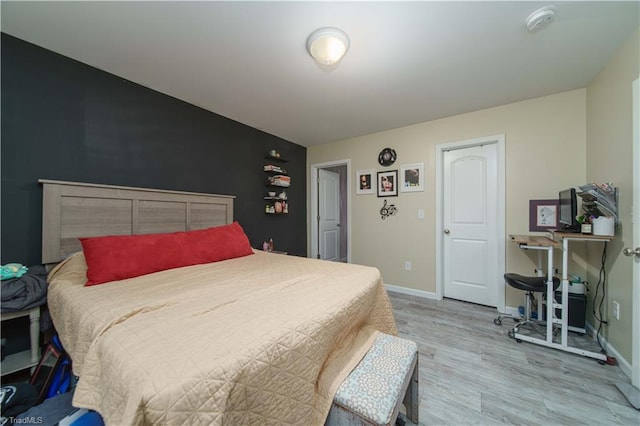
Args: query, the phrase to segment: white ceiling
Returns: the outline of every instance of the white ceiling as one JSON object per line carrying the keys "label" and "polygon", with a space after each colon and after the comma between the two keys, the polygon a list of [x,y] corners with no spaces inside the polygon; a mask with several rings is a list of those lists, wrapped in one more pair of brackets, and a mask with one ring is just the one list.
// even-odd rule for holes
{"label": "white ceiling", "polygon": [[[621,45],[639,27],[639,1],[537,2],[524,1],[368,2],[204,2],[164,1],[156,2],[19,2],[1,1],[1,31],[306,147],[587,86]],[[348,33],[352,47],[338,67],[329,73],[316,65],[306,51],[306,39],[317,27],[335,26]],[[532,34],[526,30],[525,19],[533,11],[548,4],[556,7],[556,19],[546,28]]]}

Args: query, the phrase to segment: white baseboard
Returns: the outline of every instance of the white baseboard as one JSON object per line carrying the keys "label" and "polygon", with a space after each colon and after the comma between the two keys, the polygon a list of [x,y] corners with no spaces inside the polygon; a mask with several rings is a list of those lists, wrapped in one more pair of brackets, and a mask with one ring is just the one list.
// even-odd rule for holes
{"label": "white baseboard", "polygon": [[389,284],[384,284],[387,291],[410,295],[424,298],[438,300],[436,293],[413,289],[405,287],[397,286]]}
{"label": "white baseboard", "polygon": [[[605,338],[601,336],[600,339],[605,349],[609,355],[615,357],[617,361],[618,365],[627,377],[628,376],[631,380],[632,372],[632,366],[613,346],[609,344]],[[591,324],[587,323],[586,328],[589,335],[595,340],[597,335],[597,330]]]}

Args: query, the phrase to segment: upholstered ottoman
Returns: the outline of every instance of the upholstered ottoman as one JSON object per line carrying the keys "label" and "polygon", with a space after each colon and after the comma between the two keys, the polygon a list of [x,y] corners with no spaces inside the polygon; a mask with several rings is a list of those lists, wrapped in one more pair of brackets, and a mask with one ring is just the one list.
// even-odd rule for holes
{"label": "upholstered ottoman", "polygon": [[394,425],[399,412],[400,405],[404,402],[408,418],[414,423],[418,424],[418,352],[416,343],[408,340],[381,333],[376,339],[368,352],[352,372],[346,378],[336,392],[326,423],[328,425]]}

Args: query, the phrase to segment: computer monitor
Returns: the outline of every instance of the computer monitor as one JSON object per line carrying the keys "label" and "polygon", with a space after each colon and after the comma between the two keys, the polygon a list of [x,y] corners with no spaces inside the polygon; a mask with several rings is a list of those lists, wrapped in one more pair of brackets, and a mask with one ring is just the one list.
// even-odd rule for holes
{"label": "computer monitor", "polygon": [[575,188],[571,188],[559,192],[559,213],[558,218],[559,226],[559,230],[565,232],[580,232],[580,225],[577,220],[577,200]]}

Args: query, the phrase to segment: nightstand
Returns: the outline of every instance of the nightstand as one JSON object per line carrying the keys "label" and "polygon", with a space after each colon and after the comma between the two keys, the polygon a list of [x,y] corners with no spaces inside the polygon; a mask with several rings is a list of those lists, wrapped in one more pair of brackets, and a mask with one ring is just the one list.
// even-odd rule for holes
{"label": "nightstand", "polygon": [[29,316],[30,320],[30,349],[10,355],[5,356],[5,358],[1,363],[1,374],[2,376],[32,367],[38,364],[40,357],[39,339],[40,325],[40,305],[31,309],[15,312],[6,312],[0,314],[0,321]]}

